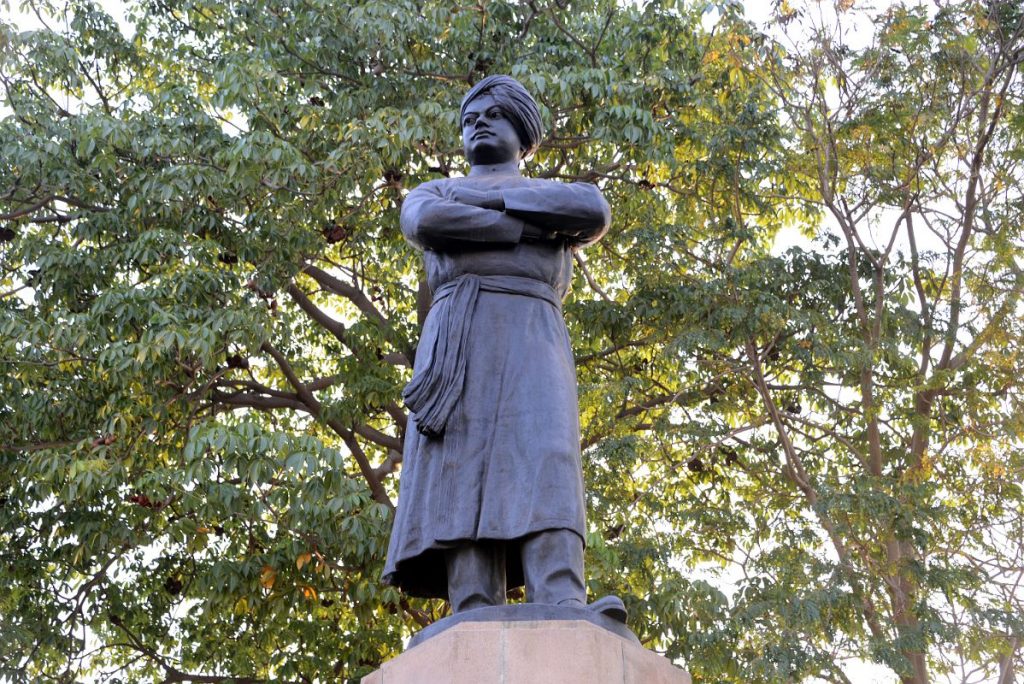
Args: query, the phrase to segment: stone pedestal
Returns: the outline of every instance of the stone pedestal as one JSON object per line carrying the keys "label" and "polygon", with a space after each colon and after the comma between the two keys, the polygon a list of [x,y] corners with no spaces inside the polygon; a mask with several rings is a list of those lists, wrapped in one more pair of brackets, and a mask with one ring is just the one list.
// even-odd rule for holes
{"label": "stone pedestal", "polygon": [[642,647],[632,640],[585,620],[506,620],[485,622],[460,622],[419,643],[363,679],[364,684],[692,684],[689,675],[666,659]]}

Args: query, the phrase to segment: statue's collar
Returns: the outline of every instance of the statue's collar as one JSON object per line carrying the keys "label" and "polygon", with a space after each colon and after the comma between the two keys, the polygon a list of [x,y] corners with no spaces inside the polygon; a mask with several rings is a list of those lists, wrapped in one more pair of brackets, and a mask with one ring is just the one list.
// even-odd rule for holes
{"label": "statue's collar", "polygon": [[475,176],[498,175],[521,175],[518,160],[504,163],[472,165],[468,175],[471,177]]}

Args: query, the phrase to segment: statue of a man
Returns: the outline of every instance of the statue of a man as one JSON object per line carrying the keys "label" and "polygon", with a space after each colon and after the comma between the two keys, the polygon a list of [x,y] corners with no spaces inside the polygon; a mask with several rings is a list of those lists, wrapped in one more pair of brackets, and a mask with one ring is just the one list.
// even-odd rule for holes
{"label": "statue of a man", "polygon": [[[400,496],[384,574],[387,581],[414,596],[448,598],[454,614],[474,608],[504,604],[507,588],[525,584],[527,602],[583,608],[587,604],[583,568],[585,521],[575,367],[560,304],[570,285],[574,251],[599,239],[610,226],[610,208],[595,185],[523,178],[519,163],[537,149],[543,134],[537,103],[518,81],[504,75],[482,79],[463,97],[460,116],[464,149],[471,168],[468,177],[433,180],[416,187],[403,202],[400,225],[407,240],[422,252],[433,301],[416,355],[414,375],[404,395],[411,412],[406,438]],[[590,607],[624,622],[626,613],[619,598],[607,596]]]}

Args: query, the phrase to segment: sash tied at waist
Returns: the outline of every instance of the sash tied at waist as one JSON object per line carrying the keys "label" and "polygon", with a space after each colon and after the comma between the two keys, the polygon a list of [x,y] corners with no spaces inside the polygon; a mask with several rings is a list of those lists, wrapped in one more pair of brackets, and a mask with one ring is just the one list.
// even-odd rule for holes
{"label": "sash tied at waist", "polygon": [[551,285],[536,279],[514,276],[464,274],[444,284],[436,290],[429,316],[436,319],[433,325],[426,326],[419,346],[431,351],[414,370],[413,380],[403,389],[404,402],[415,415],[418,432],[430,437],[442,436],[448,420],[463,391],[467,362],[466,354],[470,341],[472,322],[480,291],[527,296],[543,300],[560,309],[561,300]]}

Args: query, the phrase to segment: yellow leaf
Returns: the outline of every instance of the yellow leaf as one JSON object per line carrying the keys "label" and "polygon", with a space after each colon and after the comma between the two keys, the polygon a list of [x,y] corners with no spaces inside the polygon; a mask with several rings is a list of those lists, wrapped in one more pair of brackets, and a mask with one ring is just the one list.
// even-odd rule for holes
{"label": "yellow leaf", "polygon": [[296,560],[296,566],[298,570],[301,570],[305,564],[309,563],[312,558],[312,554],[308,552],[299,555]]}
{"label": "yellow leaf", "polygon": [[262,570],[260,577],[260,583],[263,588],[268,590],[272,589],[276,579],[276,570],[269,565],[265,565]]}
{"label": "yellow leaf", "polygon": [[316,590],[312,586],[306,585],[302,585],[302,592],[306,599],[316,600],[318,596]]}
{"label": "yellow leaf", "polygon": [[248,610],[248,604],[246,598],[240,598],[234,605],[234,610],[235,614],[245,614]]}

